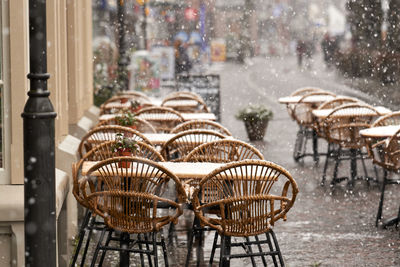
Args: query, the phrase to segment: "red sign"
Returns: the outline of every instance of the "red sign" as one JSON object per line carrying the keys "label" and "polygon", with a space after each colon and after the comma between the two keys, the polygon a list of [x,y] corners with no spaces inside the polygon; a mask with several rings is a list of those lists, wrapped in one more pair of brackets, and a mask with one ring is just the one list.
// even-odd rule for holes
{"label": "red sign", "polygon": [[184,13],[186,20],[192,21],[190,20],[196,20],[198,16],[198,11],[196,9],[192,8],[186,8],[185,11],[185,15]]}

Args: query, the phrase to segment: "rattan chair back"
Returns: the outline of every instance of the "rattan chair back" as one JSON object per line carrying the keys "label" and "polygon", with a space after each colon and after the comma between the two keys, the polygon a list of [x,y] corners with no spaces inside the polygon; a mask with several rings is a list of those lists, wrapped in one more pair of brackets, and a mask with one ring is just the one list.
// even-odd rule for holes
{"label": "rattan chair back", "polygon": [[[104,160],[91,167],[88,171],[87,176],[81,180],[80,188],[86,201],[94,212],[104,218],[104,221],[107,226],[116,230],[128,233],[141,233],[158,232],[163,226],[172,222],[177,223],[178,218],[182,213],[182,206],[176,201],[168,198],[169,188],[173,188],[177,191],[173,195],[178,197],[182,201],[186,200],[186,195],[183,187],[179,179],[172,173],[155,162],[146,159],[135,157],[117,157]],[[165,212],[158,208],[160,206],[169,206],[173,212]]]}
{"label": "rattan chair back", "polygon": [[383,141],[383,149],[381,155],[380,153],[381,162],[374,162],[377,163],[384,168],[390,171],[395,172],[399,172],[400,168],[400,130],[398,130],[393,136]]}
{"label": "rattan chair back", "polygon": [[400,111],[396,111],[380,117],[375,121],[372,123],[371,127],[387,126],[392,125],[400,125]]}
{"label": "rattan chair back", "polygon": [[151,100],[145,93],[137,91],[123,91],[118,93],[119,96],[126,96],[140,98],[144,100],[148,100],[146,101],[151,102]]}
{"label": "rattan chair back", "polygon": [[227,139],[222,139],[220,140],[212,141],[201,145],[195,148],[185,157],[184,161],[189,162],[204,162],[227,163],[249,159],[258,159],[263,160],[264,158],[260,151],[251,145],[239,140]]}
{"label": "rattan chair back", "polygon": [[216,122],[208,120],[190,120],[192,121],[187,121],[180,124],[171,130],[171,133],[177,133],[188,130],[201,129],[213,130],[219,132],[224,135],[227,136],[232,136],[231,132],[226,128],[220,124]]}
{"label": "rattan chair back", "polygon": [[136,110],[132,110],[131,108],[123,107],[125,106],[117,107],[107,107],[107,104],[115,102],[120,104],[122,100],[133,101],[138,101],[140,104],[141,108],[153,106],[153,104],[147,99],[149,98],[143,98],[138,96],[128,95],[118,95],[112,97],[104,102],[100,107],[100,115],[107,114],[109,114],[119,112],[125,110],[129,110],[133,112],[136,112]]}
{"label": "rattan chair back", "polygon": [[[369,138],[365,138],[365,141],[369,156],[373,161],[373,163],[377,164],[385,168],[387,167],[385,162],[386,160],[385,152],[385,148],[387,145],[389,139],[385,138],[377,137],[376,138],[372,137],[367,137]],[[400,125],[400,111],[397,111],[380,117],[372,123],[370,127],[375,127],[395,125]]]}
{"label": "rattan chair back", "polygon": [[312,116],[312,111],[317,108],[318,108],[319,104],[320,103],[311,103],[307,102],[307,99],[310,98],[317,96],[335,96],[335,95],[329,92],[314,92],[302,96],[300,100],[294,105],[292,115],[294,119],[298,124],[302,126],[311,128],[313,127],[317,127],[316,124],[316,119],[315,121],[313,114]]}
{"label": "rattan chair back", "polygon": [[78,148],[78,152],[81,159],[84,154],[90,151],[94,146],[106,141],[115,140],[116,134],[120,133],[127,137],[131,138],[136,141],[141,141],[151,145],[153,144],[141,133],[128,127],[119,126],[115,125],[108,125],[106,126],[100,126],[93,129],[86,134],[82,139]]}
{"label": "rattan chair back", "polygon": [[[268,232],[275,222],[281,218],[286,219],[286,214],[293,205],[295,201],[298,190],[297,184],[288,171],[281,167],[273,163],[262,160],[245,160],[237,162],[230,163],[214,171],[201,180],[198,186],[194,192],[192,202],[195,214],[203,225],[209,226],[217,230],[221,235],[234,236],[252,236]],[[220,211],[220,217],[210,216],[208,210],[218,208]]]}
{"label": "rattan chair back", "polygon": [[[134,119],[134,125],[130,126],[127,126],[142,133],[156,133],[156,129],[147,121],[136,116]],[[110,125],[118,125],[122,126],[117,118],[114,117],[107,120],[102,121],[95,127]]]}
{"label": "rattan chair back", "polygon": [[340,106],[347,104],[356,103],[362,103],[362,101],[358,99],[350,97],[337,97],[333,99],[325,102],[320,105],[317,109],[333,109]]}
{"label": "rattan chair back", "polygon": [[204,102],[204,99],[198,94],[194,92],[184,91],[176,91],[178,92],[173,92],[169,94],[163,98],[164,101],[167,100],[177,97],[191,97],[192,99],[196,99],[200,100]]}
{"label": "rattan chair back", "polygon": [[323,120],[322,125],[328,142],[335,143],[342,147],[351,148],[362,148],[365,144],[365,139],[360,136],[359,131],[366,128],[369,128],[375,117],[380,116],[380,113],[374,108],[366,104],[358,103],[348,104],[337,107]]}
{"label": "rattan chair back", "polygon": [[[82,195],[79,191],[79,177],[81,177],[82,166],[85,161],[101,161],[106,159],[120,156],[119,152],[115,150],[116,141],[114,140],[112,141],[107,141],[95,146],[81,158],[78,162],[73,164],[72,168],[73,188],[73,194],[79,203],[85,206],[88,206],[84,202]],[[145,158],[156,162],[165,161],[159,152],[152,146],[143,142],[139,141],[136,143],[137,149],[131,153],[132,156]]]}
{"label": "rattan chair back", "polygon": [[196,129],[198,130],[189,130],[181,132],[177,134],[166,142],[161,149],[161,155],[168,161],[183,161],[186,156],[196,147],[200,145],[208,142],[225,138],[223,134],[210,130]]}
{"label": "rattan chair back", "polygon": [[[146,120],[151,123],[158,133],[168,133],[176,126],[184,121],[184,119],[181,114],[173,109],[165,107],[149,107],[140,110],[136,115],[141,118]],[[163,114],[161,119],[159,114]]]}
{"label": "rattan chair back", "polygon": [[168,104],[173,101],[187,100],[196,101],[198,105],[194,106],[186,106],[184,105],[174,106],[173,109],[179,112],[190,113],[198,113],[202,112],[209,113],[210,111],[206,104],[203,100],[196,97],[189,96],[183,95],[179,95],[181,96],[170,97],[162,101],[161,106],[166,107],[168,107]]}
{"label": "rattan chair back", "polygon": [[316,87],[302,87],[295,90],[295,91],[290,94],[290,96],[294,96],[305,95],[310,93],[319,92],[326,92],[326,91],[320,88]]}

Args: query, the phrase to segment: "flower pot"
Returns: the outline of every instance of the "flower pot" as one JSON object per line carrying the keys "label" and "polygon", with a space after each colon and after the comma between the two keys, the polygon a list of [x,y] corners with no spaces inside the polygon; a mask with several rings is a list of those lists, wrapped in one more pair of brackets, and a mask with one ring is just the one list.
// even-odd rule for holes
{"label": "flower pot", "polygon": [[[131,156],[132,154],[133,153],[129,150],[125,149],[118,151],[120,157],[121,156]],[[131,163],[132,162],[128,162],[123,160],[119,162],[118,166],[121,168],[129,168]]]}
{"label": "flower pot", "polygon": [[251,121],[244,121],[248,137],[250,141],[254,141],[263,140],[268,124],[269,121],[267,120],[253,120]]}

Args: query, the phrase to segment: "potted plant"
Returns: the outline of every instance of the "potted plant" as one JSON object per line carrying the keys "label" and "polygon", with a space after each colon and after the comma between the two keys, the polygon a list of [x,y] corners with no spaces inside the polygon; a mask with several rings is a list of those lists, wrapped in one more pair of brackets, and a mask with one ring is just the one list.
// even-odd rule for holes
{"label": "potted plant", "polygon": [[131,100],[131,110],[136,113],[137,112],[142,108],[142,107],[141,103],[137,100],[133,100],[132,102]]}
{"label": "potted plant", "polygon": [[[115,143],[112,148],[112,151],[120,156],[131,156],[133,152],[134,152],[138,150],[138,146],[136,141],[124,136],[125,135],[121,133],[117,133],[115,139]],[[130,167],[130,166],[129,162],[125,162],[121,161],[123,162],[119,162],[119,167],[127,168]]]}
{"label": "potted plant", "polygon": [[118,125],[122,126],[129,127],[136,130],[137,129],[135,115],[129,111],[125,111],[125,112],[115,117],[115,119]]}
{"label": "potted plant", "polygon": [[268,124],[269,120],[273,118],[273,112],[265,106],[260,104],[253,104],[241,109],[240,109],[236,115],[237,119],[244,121],[248,137],[251,141],[262,140],[264,137]]}

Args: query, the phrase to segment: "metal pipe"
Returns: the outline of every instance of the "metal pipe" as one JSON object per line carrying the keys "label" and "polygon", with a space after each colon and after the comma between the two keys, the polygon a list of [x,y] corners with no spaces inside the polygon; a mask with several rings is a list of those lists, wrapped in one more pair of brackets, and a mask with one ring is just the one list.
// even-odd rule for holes
{"label": "metal pipe", "polygon": [[24,142],[24,168],[25,176],[24,183],[25,223],[25,266],[56,266],[56,219],[55,196],[55,134],[54,120],[56,116],[49,98],[50,93],[47,89],[47,81],[50,76],[47,72],[46,0],[29,0],[29,26],[30,72],[27,76],[30,80],[30,87],[29,96],[22,114],[23,120]]}

